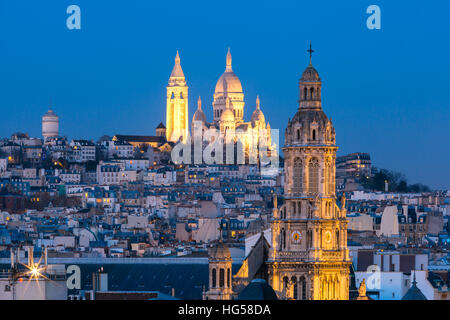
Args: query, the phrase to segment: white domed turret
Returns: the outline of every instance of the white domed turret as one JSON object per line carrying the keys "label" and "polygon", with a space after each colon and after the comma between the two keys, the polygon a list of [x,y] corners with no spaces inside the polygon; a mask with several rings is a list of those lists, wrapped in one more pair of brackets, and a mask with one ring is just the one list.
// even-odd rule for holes
{"label": "white domed turret", "polygon": [[42,136],[44,137],[44,141],[51,137],[57,137],[59,134],[59,117],[54,113],[52,109],[48,109],[50,110],[42,117]]}
{"label": "white domed turret", "polygon": [[196,112],[195,112],[193,117],[193,121],[199,121],[203,124],[206,124],[207,120],[206,121],[206,117],[202,109],[201,104],[201,98],[199,97],[197,104],[198,104],[198,108]]}
{"label": "white domed turret", "polygon": [[252,115],[251,120],[252,126],[254,127],[259,126],[257,127],[264,128],[265,126],[265,118],[263,113],[260,108],[260,101],[259,96],[257,96],[256,103],[256,108]]}
{"label": "white domed turret", "polygon": [[220,130],[224,135],[227,130],[231,131],[235,131],[235,117],[233,112],[231,108],[231,103],[230,99],[226,99],[226,107],[222,114],[221,113],[220,122]]}
{"label": "white domed turret", "polygon": [[[197,135],[201,132],[203,134],[206,129],[207,131],[207,121],[206,116],[203,111],[201,105],[201,99],[199,96],[198,101],[198,107],[195,113],[194,113],[191,126],[192,126],[192,136]],[[201,131],[198,130],[202,129],[201,130]]]}

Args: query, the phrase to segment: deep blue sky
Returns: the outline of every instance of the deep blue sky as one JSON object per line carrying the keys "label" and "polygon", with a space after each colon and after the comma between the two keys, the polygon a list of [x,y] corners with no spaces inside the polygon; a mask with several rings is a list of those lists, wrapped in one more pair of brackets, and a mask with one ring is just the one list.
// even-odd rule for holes
{"label": "deep blue sky", "polygon": [[[197,97],[201,95],[207,118],[212,118],[212,97],[216,81],[224,70],[227,47],[231,47],[234,70],[242,82],[246,99],[245,116],[248,120],[254,108],[256,95],[260,94],[262,110],[273,128],[280,128],[283,140],[285,125],[297,110],[298,80],[308,63],[307,49],[310,39],[316,52],[312,60],[323,81],[323,108],[335,124],[340,155],[357,151],[370,152],[375,166],[388,168],[405,173],[411,183],[422,182],[434,188],[450,188],[450,58],[450,25],[448,21],[449,1],[381,1],[377,0],[333,1],[140,1],[60,0],[56,1],[18,0],[0,0],[0,136],[5,137],[18,130],[40,137],[40,117],[47,111],[50,101],[60,118],[61,134],[74,138],[96,139],[105,134],[154,134],[154,129],[160,121],[165,121],[165,87],[172,68],[176,49],[180,51],[182,65],[189,85],[190,119],[195,110]],[[74,3],[81,7],[82,28],[79,32],[66,29],[66,7]],[[367,30],[365,10],[371,3],[381,6],[381,30]]]}

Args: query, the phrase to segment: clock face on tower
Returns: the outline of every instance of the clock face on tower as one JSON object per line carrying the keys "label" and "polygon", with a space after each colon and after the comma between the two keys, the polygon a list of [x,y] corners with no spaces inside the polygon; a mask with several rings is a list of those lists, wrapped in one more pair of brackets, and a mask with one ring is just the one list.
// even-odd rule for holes
{"label": "clock face on tower", "polygon": [[296,230],[297,231],[293,231],[291,236],[294,243],[296,244],[300,243],[302,236],[300,232]]}

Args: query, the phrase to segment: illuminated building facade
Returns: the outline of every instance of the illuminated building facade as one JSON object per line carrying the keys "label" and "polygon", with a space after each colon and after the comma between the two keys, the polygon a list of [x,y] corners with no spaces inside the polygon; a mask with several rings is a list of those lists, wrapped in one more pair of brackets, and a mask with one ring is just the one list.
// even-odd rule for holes
{"label": "illuminated building facade", "polygon": [[167,91],[166,114],[166,135],[167,141],[176,142],[181,138],[182,140],[187,138],[189,132],[188,123],[188,88],[184,74],[180,62],[180,57],[177,50],[175,62],[169,81],[167,88],[166,86]]}
{"label": "illuminated building facade", "polygon": [[251,149],[263,144],[270,150],[274,150],[271,139],[271,131],[269,122],[266,125],[266,120],[261,109],[259,96],[256,99],[256,105],[249,122],[245,122],[243,117],[244,113],[244,94],[240,80],[234,72],[232,68],[232,57],[229,49],[226,56],[226,67],[224,72],[219,78],[216,84],[212,105],[213,109],[213,121],[208,123],[202,108],[201,98],[198,101],[198,107],[192,119],[192,135],[196,134],[195,128],[201,128],[202,135],[207,129],[217,129],[223,137],[227,136],[235,140],[239,139],[245,148],[246,156],[251,150]]}
{"label": "illuminated building facade", "polygon": [[272,242],[268,262],[269,282],[281,299],[318,300],[345,300],[349,298],[349,273],[350,261],[347,246],[347,223],[344,198],[342,208],[337,207],[335,189],[335,162],[337,150],[334,127],[322,109],[321,100],[321,78],[310,62],[299,82],[299,109],[287,126],[283,151],[285,156],[285,172],[284,203],[278,208],[274,205],[272,228]]}

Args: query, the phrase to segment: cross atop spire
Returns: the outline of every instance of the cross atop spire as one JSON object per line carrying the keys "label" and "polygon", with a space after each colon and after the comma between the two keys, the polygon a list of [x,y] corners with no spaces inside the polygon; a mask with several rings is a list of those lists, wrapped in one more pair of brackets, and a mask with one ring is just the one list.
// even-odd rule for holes
{"label": "cross atop spire", "polygon": [[314,51],[312,48],[312,44],[310,40],[310,46],[308,50],[306,51],[309,52],[310,56],[310,65],[312,65],[312,54]]}

